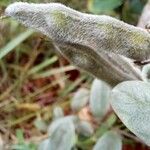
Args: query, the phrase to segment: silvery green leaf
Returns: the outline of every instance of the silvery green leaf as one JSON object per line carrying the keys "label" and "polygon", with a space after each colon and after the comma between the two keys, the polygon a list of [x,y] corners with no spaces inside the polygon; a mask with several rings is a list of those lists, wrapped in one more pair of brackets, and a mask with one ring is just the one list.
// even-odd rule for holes
{"label": "silvery green leaf", "polygon": [[150,64],[148,64],[144,66],[142,70],[142,75],[144,80],[150,82]]}
{"label": "silvery green leaf", "polygon": [[95,116],[100,118],[103,117],[108,110],[110,105],[109,99],[110,95],[110,90],[111,90],[109,86],[110,85],[108,85],[102,81],[97,79],[95,79],[92,84],[91,88],[90,101],[90,105],[91,111],[93,114]]}
{"label": "silvery green leaf", "polygon": [[150,83],[139,81],[126,81],[128,82],[124,82],[116,86],[112,91],[111,98],[111,102],[112,106],[116,113],[122,121],[127,127],[130,130],[137,136],[143,140],[146,144],[150,146]]}
{"label": "silvery green leaf", "polygon": [[[80,54],[85,54],[83,55],[89,57],[94,61],[92,62],[99,61],[93,58],[94,54],[104,52],[119,54],[127,57],[133,59],[142,61],[143,60],[149,59],[150,55],[150,51],[149,50],[150,46],[149,44],[150,40],[150,36],[148,32],[143,29],[128,24],[118,20],[112,17],[104,15],[92,15],[83,13],[69,8],[62,4],[58,3],[37,4],[20,2],[15,3],[11,4],[5,9],[5,15],[11,17],[15,19],[27,27],[33,28],[39,31],[47,36],[60,46],[62,46],[65,44],[72,43],[76,45],[80,44],[81,45],[86,46],[93,49],[89,54],[85,48],[86,53],[80,50],[74,52],[74,55],[72,52],[68,52],[61,50],[62,53],[68,57],[70,57],[73,55],[74,59],[80,60]],[[120,0],[113,0],[116,1],[120,2]],[[85,58],[83,64],[86,60]],[[90,54],[93,53],[93,55]]]}
{"label": "silvery green leaf", "polygon": [[131,80],[142,80],[141,70],[133,63],[133,60],[127,58],[120,55],[109,53],[105,52],[105,53],[97,51],[93,50],[95,49],[84,45],[78,44],[67,43],[66,45],[59,45],[60,49],[56,46],[55,46],[57,50],[61,52],[64,56],[65,57],[76,66],[85,71],[86,71],[95,77],[106,82],[113,87],[114,86],[115,86],[121,82]]}
{"label": "silvery green leaf", "polygon": [[46,139],[40,143],[38,147],[38,150],[52,150],[51,146],[50,139]]}
{"label": "silvery green leaf", "polygon": [[47,131],[47,127],[48,127],[46,123],[44,122],[45,121],[40,118],[37,118],[34,122],[35,127],[39,130],[42,131]]}
{"label": "silvery green leaf", "polygon": [[[53,42],[56,46],[58,51],[76,66],[90,73],[95,76],[95,77],[105,81],[111,85],[114,86],[123,81],[141,79],[140,73],[136,71],[134,64],[127,61],[121,56],[124,56],[136,60],[142,61],[150,58],[150,34],[143,29],[138,28],[118,20],[109,16],[101,15],[92,15],[79,12],[67,7],[64,5],[59,3],[33,4],[21,2],[17,2],[8,6],[5,11],[5,15],[11,17],[15,19],[27,27],[35,29],[49,37]],[[121,0],[116,0],[120,4]],[[107,3],[105,1],[103,0],[103,3]]]}
{"label": "silvery green leaf", "polygon": [[82,120],[80,120],[76,125],[76,129],[78,133],[83,135],[87,137],[91,136],[94,132],[94,129],[90,123],[86,121]]}
{"label": "silvery green leaf", "polygon": [[75,144],[76,138],[75,131],[75,127],[73,121],[74,121],[74,117],[72,116],[70,117],[64,117],[56,120],[52,122],[52,123],[49,128],[48,132],[50,137],[50,141],[51,149],[54,150],[71,150],[71,149]]}
{"label": "silvery green leaf", "polygon": [[58,106],[54,108],[53,111],[53,120],[61,118],[64,116],[64,113],[61,107]]}
{"label": "silvery green leaf", "polygon": [[77,111],[78,111],[84,107],[84,105],[85,107],[87,103],[89,98],[89,90],[88,90],[85,88],[80,88],[75,94],[73,98],[72,97],[71,106],[72,110]]}
{"label": "silvery green leaf", "polygon": [[48,130],[48,134],[50,135],[52,131],[59,127],[60,125],[61,124],[69,122],[73,122],[74,125],[78,120],[78,117],[73,115],[68,115],[70,116],[65,116],[61,118],[55,120],[49,125]]}
{"label": "silvery green leaf", "polygon": [[122,141],[120,135],[119,136],[116,132],[112,131],[107,131],[109,132],[106,132],[103,136],[99,138],[96,144],[93,149],[94,150],[122,150]]}

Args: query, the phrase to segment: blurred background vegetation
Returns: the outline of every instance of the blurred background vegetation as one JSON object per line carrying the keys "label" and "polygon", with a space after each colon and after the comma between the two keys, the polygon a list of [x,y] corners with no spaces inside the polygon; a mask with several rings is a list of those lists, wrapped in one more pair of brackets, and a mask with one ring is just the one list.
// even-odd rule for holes
{"label": "blurred background vegetation", "polygon": [[[74,114],[70,106],[70,102],[73,96],[81,88],[85,88],[89,91],[93,78],[91,76],[84,72],[78,70],[74,67],[65,59],[61,56],[56,55],[55,50],[48,38],[38,33],[34,33],[17,22],[11,19],[4,20],[0,20],[0,143],[4,142],[6,146],[5,149],[11,149],[9,145],[14,145],[20,142],[26,147],[26,143],[30,143],[28,147],[23,150],[35,150],[36,144],[37,143],[47,137],[47,126],[51,123],[53,116],[53,109],[57,106],[61,107],[65,115]],[[60,2],[82,12],[86,12],[96,14],[104,14],[112,16],[131,24],[136,25],[142,10],[147,0],[60,0],[55,2]],[[124,150],[134,149],[138,150],[147,149],[145,145],[140,144],[131,136],[124,143]],[[87,106],[85,107],[78,112],[78,115],[86,120],[91,121],[92,116]],[[15,2],[15,0],[0,0],[0,14],[2,15],[5,9],[10,3]],[[53,2],[48,0],[25,0],[28,2],[42,3],[46,2]],[[115,119],[113,127],[119,125],[126,129],[121,123],[119,119]],[[79,149],[88,149],[85,145],[85,147],[79,145]],[[102,126],[99,123],[99,128]]]}

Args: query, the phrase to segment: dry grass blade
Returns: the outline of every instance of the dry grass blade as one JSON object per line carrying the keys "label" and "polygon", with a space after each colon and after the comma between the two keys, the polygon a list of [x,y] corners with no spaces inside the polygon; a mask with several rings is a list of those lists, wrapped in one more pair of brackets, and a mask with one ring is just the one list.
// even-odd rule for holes
{"label": "dry grass blade", "polygon": [[6,19],[10,17],[4,15],[2,16],[0,16],[0,20]]}

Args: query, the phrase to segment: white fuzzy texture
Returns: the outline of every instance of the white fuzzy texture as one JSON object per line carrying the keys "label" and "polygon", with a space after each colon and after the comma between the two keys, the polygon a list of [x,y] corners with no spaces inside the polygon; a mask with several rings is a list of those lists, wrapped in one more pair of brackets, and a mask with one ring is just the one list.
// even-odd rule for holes
{"label": "white fuzzy texture", "polygon": [[81,13],[65,6],[61,4],[56,3],[40,4],[33,4],[18,2],[11,5],[7,7],[5,13],[7,16],[11,16],[19,21],[25,25],[36,29],[47,35],[53,39],[59,42],[71,42],[88,46],[98,51],[102,51],[111,52],[119,54],[135,59],[139,60],[143,60],[149,58],[150,54],[150,35],[144,30],[127,24],[114,18],[107,16],[100,16]]}
{"label": "white fuzzy texture", "polygon": [[130,131],[131,131],[149,146],[150,146],[150,84],[145,82],[137,81],[126,81],[128,82],[124,82],[118,85],[112,90],[111,99],[111,104],[114,110],[118,116],[127,127]]}
{"label": "white fuzzy texture", "polygon": [[[8,16],[10,16],[26,26],[33,28],[41,32],[51,38],[57,46],[62,54],[66,57],[73,63],[83,69],[91,73],[97,77],[104,80],[110,84],[115,85],[120,82],[126,80],[141,79],[141,75],[137,72],[133,65],[120,56],[121,55],[134,59],[139,60],[144,60],[149,58],[150,54],[150,36],[148,32],[143,29],[138,28],[127,24],[114,18],[107,16],[101,15],[101,16],[82,13],[65,6],[61,4],[57,3],[36,4],[30,3],[17,2],[10,5],[6,8],[5,13]],[[113,54],[121,54],[117,56]]]}

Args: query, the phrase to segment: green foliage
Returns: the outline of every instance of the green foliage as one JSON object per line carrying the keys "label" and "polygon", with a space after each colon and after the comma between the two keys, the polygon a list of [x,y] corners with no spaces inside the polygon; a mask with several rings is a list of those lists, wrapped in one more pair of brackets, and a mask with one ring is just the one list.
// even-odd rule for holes
{"label": "green foliage", "polygon": [[131,0],[130,4],[130,8],[133,13],[135,13],[140,14],[144,6],[145,5],[141,2],[143,1],[137,0]]}
{"label": "green foliage", "polygon": [[4,47],[0,49],[0,59],[1,59],[5,56],[11,51],[15,49],[14,48],[24,41],[25,40],[32,34],[33,34],[33,30],[28,30],[24,32],[19,35],[11,41]]}
{"label": "green foliage", "polygon": [[123,0],[89,0],[89,10],[94,13],[101,13],[105,11],[106,13],[106,11],[110,11],[120,6],[123,2]]}
{"label": "green foliage", "polygon": [[108,120],[106,120],[101,124],[99,128],[98,127],[96,133],[96,137],[98,137],[98,138],[102,136],[104,133],[105,135],[105,132],[109,131],[115,124],[116,120],[117,122],[117,116],[116,118],[115,114],[111,114],[107,119]]}
{"label": "green foliage", "polygon": [[22,130],[18,130],[17,129],[16,134],[18,140],[18,144],[12,146],[12,149],[15,150],[36,150],[37,148],[37,146],[35,144],[31,143],[26,143],[23,135],[23,131]]}
{"label": "green foliage", "polygon": [[139,21],[137,21],[139,17],[139,15],[140,15],[145,4],[145,0],[128,0],[124,2],[124,6],[122,10],[122,19],[126,22],[131,24],[135,24],[136,26],[136,23]]}

